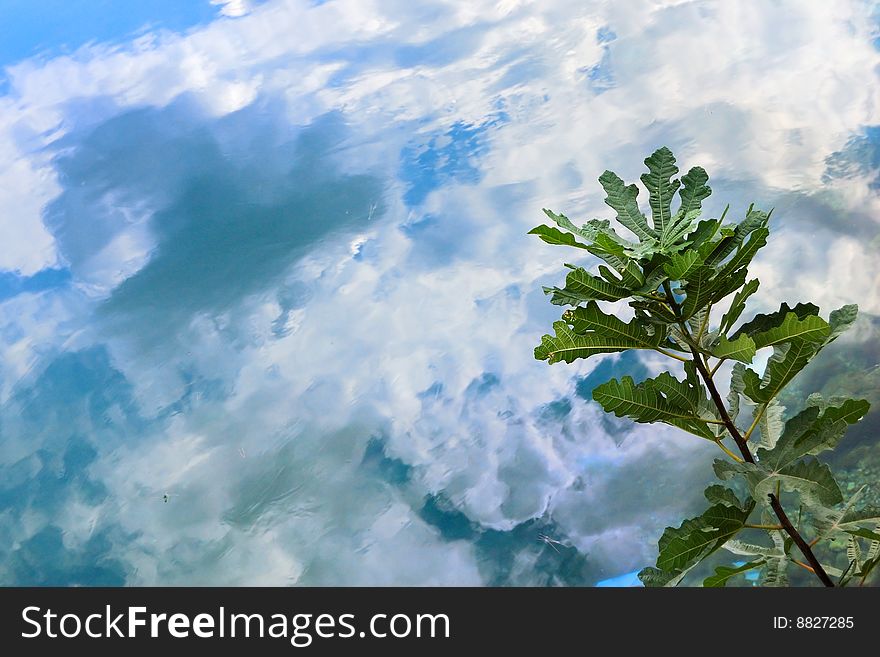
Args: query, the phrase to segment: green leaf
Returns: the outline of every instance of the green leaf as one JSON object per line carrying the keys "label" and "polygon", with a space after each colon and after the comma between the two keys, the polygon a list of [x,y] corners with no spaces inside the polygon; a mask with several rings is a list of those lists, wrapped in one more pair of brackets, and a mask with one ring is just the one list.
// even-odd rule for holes
{"label": "green leaf", "polygon": [[826,399],[821,393],[815,392],[807,396],[806,405],[809,406],[816,406],[822,413],[829,405],[833,405],[837,406],[843,398],[839,397],[833,397]]}
{"label": "green leaf", "polygon": [[741,335],[734,341],[728,340],[726,336],[722,335],[717,345],[711,349],[712,355],[718,358],[723,358],[735,360],[750,364],[756,353],[755,342],[747,335]]}
{"label": "green leaf", "polygon": [[744,383],[743,379],[746,368],[743,364],[738,362],[733,365],[731,375],[730,390],[728,396],[728,413],[732,420],[736,420],[740,412],[740,400],[744,393]]}
{"label": "green leaf", "polygon": [[880,530],[876,531],[869,530],[865,528],[859,527],[847,530],[847,533],[852,535],[871,540],[880,540]]}
{"label": "green leaf", "polygon": [[545,294],[552,294],[551,303],[558,305],[576,305],[593,300],[614,301],[630,296],[631,292],[626,288],[590,274],[582,268],[578,267],[571,270],[566,277],[566,283],[564,288],[544,288]]}
{"label": "green leaf", "polygon": [[734,339],[742,334],[754,335],[766,332],[779,326],[785,319],[788,314],[793,312],[798,318],[802,320],[809,316],[817,316],[819,312],[819,308],[813,304],[798,303],[794,308],[790,308],[787,303],[782,303],[779,310],[775,312],[767,314],[758,314],[750,321],[744,324],[736,331],[732,337]]}
{"label": "green leaf", "polygon": [[772,558],[785,557],[784,549],[780,547],[767,547],[744,542],[736,539],[731,539],[722,547],[727,551],[740,556],[761,556],[767,558]]}
{"label": "green leaf", "polygon": [[703,308],[687,320],[687,324],[690,329],[691,334],[695,337],[700,333],[705,330],[704,322],[708,323],[708,319],[710,314],[709,308]]}
{"label": "green leaf", "polygon": [[720,326],[723,333],[727,333],[733,326],[744,311],[747,299],[758,290],[760,283],[759,279],[752,279],[745,284],[735,295],[727,312],[723,315]]}
{"label": "green leaf", "polygon": [[690,353],[690,349],[684,334],[680,327],[675,324],[669,326],[667,338],[674,344],[674,348],[681,351]]}
{"label": "green leaf", "polygon": [[701,203],[711,194],[711,190],[706,184],[708,181],[708,175],[702,167],[697,166],[692,168],[681,178],[682,188],[679,193],[681,201],[679,212],[683,214],[687,214],[701,209]]}
{"label": "green leaf", "polygon": [[826,343],[831,342],[844,332],[850,328],[857,318],[858,314],[858,306],[855,304],[848,304],[830,313],[829,321],[831,329]]}
{"label": "green leaf", "polygon": [[[798,340],[815,343],[823,343],[827,338],[830,331],[830,325],[819,317],[814,315],[809,315],[801,319],[793,312],[789,312],[778,325],[761,332],[755,332],[750,334],[755,344],[756,348],[760,348]],[[738,337],[748,335],[745,333],[740,333]]]}
{"label": "green leaf", "polygon": [[838,397],[833,397],[826,401],[819,417],[819,422],[824,422],[831,423],[840,421],[849,424],[854,424],[863,418],[870,409],[870,404],[867,400],[861,399],[854,399]]}
{"label": "green leaf", "polygon": [[658,543],[659,551],[656,567],[663,571],[677,573],[697,563],[722,546],[742,529],[751,509],[744,510],[722,504],[711,506],[698,518],[686,520],[677,528],[667,527]]}
{"label": "green leaf", "polygon": [[633,291],[639,289],[644,285],[646,281],[644,273],[642,271],[634,261],[629,260],[621,273],[622,281],[622,285]]}
{"label": "green leaf", "polygon": [[582,227],[576,226],[565,214],[557,214],[546,208],[542,210],[546,216],[559,226],[564,229],[591,242],[596,238],[597,234],[610,227],[610,223],[606,221],[595,220]]}
{"label": "green leaf", "polygon": [[[625,251],[637,248],[637,245],[631,243],[617,235],[608,220],[592,219],[581,227],[576,226],[569,218],[562,214],[557,214],[547,209],[543,209],[544,214],[556,223],[559,227],[587,240],[586,250],[608,263],[618,271],[622,272],[630,260],[629,255]],[[562,239],[554,235],[551,239]],[[541,230],[540,226],[531,232]]]}
{"label": "green leaf", "polygon": [[673,154],[668,147],[662,147],[643,161],[649,169],[649,173],[642,174],[641,180],[649,192],[654,227],[657,232],[662,233],[669,223],[671,218],[671,200],[681,184],[679,180],[670,180],[678,171]]}
{"label": "green leaf", "polygon": [[686,296],[681,308],[682,315],[684,319],[690,318],[700,310],[706,307],[709,303],[717,282],[714,280],[715,270],[709,266],[701,265],[689,273],[685,288]]}
{"label": "green leaf", "polygon": [[713,470],[718,478],[722,480],[729,480],[739,475],[744,477],[748,481],[749,476],[759,479],[763,476],[757,465],[749,463],[741,463],[718,459],[713,460]]}
{"label": "green leaf", "polygon": [[639,572],[638,576],[645,587],[662,587],[675,586],[683,577],[685,573],[672,573],[660,570],[654,567],[646,567]]}
{"label": "green leaf", "polygon": [[564,245],[571,246],[583,249],[588,249],[587,245],[578,242],[571,233],[566,233],[556,228],[544,225],[538,225],[527,233],[538,235],[540,239],[547,243],[557,245]]}
{"label": "green leaf", "polygon": [[604,338],[597,334],[579,334],[572,330],[565,321],[556,321],[553,325],[556,336],[543,335],[541,345],[535,348],[534,355],[537,360],[547,360],[551,364],[562,361],[570,363],[577,359],[586,358],[599,353],[612,353],[638,347],[630,342],[622,339]]}
{"label": "green leaf", "polygon": [[777,551],[782,552],[783,556],[768,558],[762,569],[760,581],[761,586],[770,587],[788,587],[788,581],[787,572],[788,560],[785,554],[785,538],[781,531],[772,531],[767,533],[769,533]]}
{"label": "green leaf", "polygon": [[850,536],[848,541],[846,553],[847,553],[847,557],[854,565],[857,571],[861,569],[862,557],[861,548],[858,539],[854,536]]}
{"label": "green leaf", "polygon": [[717,283],[712,292],[709,302],[714,305],[727,296],[741,288],[745,283],[745,279],[748,273],[746,268],[742,268],[727,276],[720,276],[716,279]]}
{"label": "green leaf", "polygon": [[712,484],[704,490],[704,495],[711,505],[722,504],[728,506],[733,506],[742,509],[747,507],[736,495],[731,489],[717,484]]}
{"label": "green leaf", "polygon": [[706,258],[706,263],[710,265],[715,265],[722,262],[741,245],[751,233],[764,227],[767,223],[769,219],[769,215],[761,211],[750,211],[744,220],[737,225],[729,236],[723,237],[715,246],[711,252]]}
{"label": "green leaf", "polygon": [[626,186],[622,179],[610,171],[605,171],[599,179],[599,181],[606,193],[605,203],[617,212],[617,220],[636,235],[642,242],[653,243],[657,236],[654,230],[649,227],[646,219],[639,209],[637,201],[638,187],[634,184]]}
{"label": "green leaf", "polygon": [[674,215],[663,235],[660,244],[660,251],[663,253],[675,253],[683,249],[689,245],[688,241],[683,237],[692,230],[694,224],[699,217],[700,211],[696,210],[685,214],[679,212]]}
{"label": "green leaf", "polygon": [[619,380],[613,379],[595,388],[592,393],[593,399],[602,406],[606,412],[613,413],[618,417],[627,417],[639,423],[663,422],[710,440],[715,440],[715,435],[705,420],[716,420],[702,416],[700,411],[708,406],[703,388],[696,388],[671,376],[667,371],[657,377],[635,384],[631,376],[626,376]]}
{"label": "green leaf", "polygon": [[[760,417],[757,426],[760,434],[759,445],[767,450],[771,449],[776,445],[784,430],[784,422],[783,417],[786,408],[776,400],[772,400],[766,405],[766,409]],[[755,413],[759,413],[762,407],[755,407]]]}
{"label": "green leaf", "polygon": [[696,231],[685,237],[692,229],[701,211],[701,203],[712,191],[705,184],[708,179],[706,172],[701,167],[694,167],[680,180],[684,185],[680,192],[681,204],[679,210],[664,224],[660,240],[660,248],[662,253],[675,253],[690,244],[695,251],[695,245],[699,244],[713,236],[720,222],[701,222]]}
{"label": "green leaf", "polygon": [[844,435],[848,424],[855,423],[865,415],[871,406],[866,400],[842,399],[839,406],[828,406],[821,413],[819,408],[814,406],[808,407],[786,422],[784,431],[778,441],[772,449],[758,449],[757,455],[761,463],[766,467],[773,469],[782,469],[803,456],[819,454],[823,451],[835,448]]}
{"label": "green leaf", "polygon": [[724,264],[718,273],[719,280],[723,280],[731,275],[739,269],[747,267],[759,249],[766,245],[766,241],[770,231],[764,226],[750,234],[747,241],[742,244],[737,250],[731,259]]}
{"label": "green leaf", "polygon": [[851,510],[847,511],[837,525],[838,529],[852,535],[860,536],[872,540],[880,540],[880,508],[871,506],[855,511]]}
{"label": "green leaf", "polygon": [[635,318],[627,324],[614,316],[603,313],[595,302],[591,300],[586,307],[580,307],[567,312],[564,316],[572,325],[565,321],[554,322],[555,336],[545,335],[542,339],[542,344],[535,349],[535,358],[539,360],[547,360],[551,363],[562,361],[570,363],[579,358],[585,358],[600,353],[609,353],[633,349],[655,349],[663,337],[663,332],[656,327],[651,326],[652,333],[648,331],[649,325]]}
{"label": "green leaf", "polygon": [[863,582],[871,572],[880,562],[880,555],[879,555],[873,559],[869,560],[864,564],[860,573],[858,574]]}
{"label": "green leaf", "polygon": [[689,250],[682,254],[675,254],[671,255],[669,261],[663,267],[670,280],[681,280],[686,279],[688,274],[702,263],[699,253],[694,250]]}
{"label": "green leaf", "polygon": [[[869,548],[867,552],[866,559],[871,560],[880,558],[880,540],[875,540],[870,543]],[[880,524],[877,525],[877,531],[880,532]]]}
{"label": "green leaf", "polygon": [[653,349],[657,347],[665,334],[656,327],[635,319],[626,324],[616,316],[603,313],[596,302],[590,302],[584,307],[579,307],[567,312],[565,316],[577,333],[584,334],[592,332],[630,343],[631,348]]}
{"label": "green leaf", "polygon": [[731,329],[734,323],[738,320],[745,308],[746,300],[757,291],[760,283],[758,279],[752,279],[745,284],[742,289],[736,293],[727,312],[723,315],[720,326],[721,332],[725,334]]}
{"label": "green leaf", "polygon": [[764,564],[763,560],[746,563],[740,567],[721,566],[715,567],[715,574],[704,579],[703,584],[704,587],[725,587],[728,580],[735,576],[757,568]]}
{"label": "green leaf", "polygon": [[619,272],[623,272],[632,261],[626,250],[626,246],[615,239],[616,235],[612,236],[613,231],[609,228],[607,232],[601,232],[596,235],[594,241],[587,246],[587,250],[592,254],[606,262]]}
{"label": "green leaf", "polygon": [[604,265],[599,265],[598,270],[602,278],[606,281],[614,285],[621,285],[622,281],[622,278],[614,274],[611,269],[610,269]]}
{"label": "green leaf", "polygon": [[637,311],[637,316],[640,313],[647,313],[652,322],[667,327],[671,330],[675,325],[677,321],[676,317],[663,303],[652,300],[635,300],[628,304]]}
{"label": "green leaf", "polygon": [[742,286],[744,283],[747,272],[744,267],[729,275],[715,277],[715,269],[707,266],[699,266],[690,273],[685,287],[686,297],[681,306],[682,319],[688,319],[704,308],[719,301]]}
{"label": "green leaf", "polygon": [[757,464],[739,463],[716,459],[713,466],[717,476],[724,481],[738,475],[744,478],[754,499],[766,501],[769,494],[775,493],[777,483],[786,491],[798,493],[805,504],[815,506],[828,506],[837,504],[842,501],[842,494],[828,466],[812,458],[792,463],[778,470],[767,468],[762,461]]}
{"label": "green leaf", "polygon": [[795,462],[777,471],[772,471],[764,478],[755,484],[752,490],[755,499],[766,499],[769,494],[775,492],[776,484],[780,483],[783,490],[798,493],[804,503],[809,505],[816,503],[827,505],[839,504],[842,500],[842,494],[828,466],[813,458]]}
{"label": "green leaf", "polygon": [[650,269],[646,268],[645,271],[645,275],[646,279],[644,285],[637,292],[652,293],[656,293],[664,281],[668,280],[668,276],[662,266],[657,266]]}
{"label": "green leaf", "polygon": [[742,394],[745,388],[744,378],[744,374],[747,368],[741,363],[735,363],[732,369],[731,375],[730,388]]}
{"label": "green leaf", "polygon": [[772,355],[768,361],[763,377],[759,378],[757,374],[751,369],[745,369],[743,376],[745,387],[745,394],[756,403],[767,403],[778,394],[792,378],[802,370],[819,350],[820,345],[802,340],[796,341],[774,346]]}
{"label": "green leaf", "polygon": [[[817,507],[809,509],[813,516],[813,524],[817,532],[815,539],[818,541],[846,532],[846,530],[842,525],[845,517],[853,508],[864,493],[865,486],[861,486],[846,502],[842,508]],[[862,526],[857,524],[854,526],[849,526],[850,529]],[[870,524],[870,516],[865,524]]]}
{"label": "green leaf", "polygon": [[711,219],[700,221],[695,230],[688,235],[685,241],[689,244],[691,248],[699,250],[702,256],[702,248],[707,244],[712,244],[712,240],[716,235],[721,224],[718,220]]}

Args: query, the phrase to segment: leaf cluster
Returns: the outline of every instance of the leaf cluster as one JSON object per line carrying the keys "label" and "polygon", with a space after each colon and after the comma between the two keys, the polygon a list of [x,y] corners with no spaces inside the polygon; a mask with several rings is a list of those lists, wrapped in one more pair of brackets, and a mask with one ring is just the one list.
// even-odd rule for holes
{"label": "leaf cluster", "polygon": [[[706,171],[694,166],[679,179],[675,156],[664,146],[644,160],[647,170],[640,178],[648,194],[649,215],[643,213],[638,202],[639,188],[607,170],[599,179],[616,222],[597,218],[579,226],[562,214],[543,210],[551,222],[529,231],[547,243],[574,248],[597,268],[568,264],[564,284],[543,289],[553,304],[568,307],[535,349],[535,357],[552,364],[634,349],[657,352],[683,365],[638,383],[626,375],[595,387],[592,397],[605,411],[641,423],[662,422],[718,444],[729,457],[715,462],[715,473],[721,480],[733,480],[746,497],[741,501],[732,489],[714,485],[705,491],[711,506],[701,515],[663,532],[656,566],[641,572],[645,585],[674,585],[710,554],[723,547],[751,559],[746,564],[720,568],[703,583],[707,586],[723,586],[730,578],[760,567],[762,584],[786,584],[786,565],[798,561],[792,554],[792,542],[772,520],[756,524],[766,528],[772,547],[742,542],[733,537],[755,525],[748,520],[752,513],[767,515],[770,494],[797,502],[804,520],[816,534],[815,542],[845,538],[851,558],[848,569],[827,568],[839,574],[841,584],[867,576],[879,561],[880,516],[872,511],[855,511],[856,501],[845,501],[830,469],[815,456],[838,445],[848,426],[862,418],[870,406],[864,400],[811,397],[808,407],[784,422],[786,409],[777,401],[780,393],[809,362],[856,321],[857,305],[846,305],[822,319],[819,308],[811,303],[781,304],[778,310],[740,322],[750,298],[759,290],[759,279],[748,277],[748,266],[768,240],[771,213],[749,206],[738,221],[728,223],[729,205],[719,218],[701,219],[702,204],[711,194]],[[729,395],[722,401],[715,380],[729,369]],[[770,353],[763,371],[752,365],[761,350]],[[723,442],[732,438],[746,458],[741,458]],[[619,316],[624,303],[630,308],[626,321]],[[616,312],[607,312],[605,304],[615,304]]]}

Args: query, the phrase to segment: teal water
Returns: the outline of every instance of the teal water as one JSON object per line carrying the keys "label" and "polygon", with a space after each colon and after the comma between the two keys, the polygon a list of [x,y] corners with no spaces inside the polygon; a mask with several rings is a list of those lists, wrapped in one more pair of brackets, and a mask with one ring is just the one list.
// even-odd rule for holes
{"label": "teal water", "polygon": [[[632,572],[652,562],[662,528],[699,509],[713,451],[692,436],[606,417],[589,399],[592,387],[616,375],[650,376],[662,363],[628,354],[550,368],[531,353],[559,312],[540,291],[561,278],[562,253],[526,235],[546,206],[577,218],[610,217],[596,178],[608,167],[634,182],[649,151],[668,144],[684,166],[704,165],[714,191],[704,208],[715,217],[729,201],[735,218],[752,202],[774,210],[774,233],[752,268],[763,283],[751,310],[809,300],[828,310],[855,301],[864,312],[856,328],[813,364],[785,401],[793,409],[812,390],[878,398],[880,120],[878,10],[872,3],[734,2],[362,2],[354,0],[213,3],[151,3],[143,18],[110,14],[99,24],[86,16],[62,33],[23,14],[0,88],[0,583],[7,585],[629,585]],[[846,482],[880,474],[876,410],[850,433],[837,465]]]}

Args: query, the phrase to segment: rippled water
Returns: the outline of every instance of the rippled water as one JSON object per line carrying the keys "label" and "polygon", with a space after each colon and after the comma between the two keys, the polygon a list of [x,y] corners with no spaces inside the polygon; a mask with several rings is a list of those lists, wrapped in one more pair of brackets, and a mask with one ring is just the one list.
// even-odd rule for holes
{"label": "rippled water", "polygon": [[[651,358],[624,356],[551,367],[533,360],[532,350],[559,312],[540,291],[561,279],[561,252],[525,235],[547,206],[577,218],[610,217],[595,179],[607,167],[635,181],[645,154],[665,143],[685,166],[704,165],[715,193],[703,207],[714,216],[729,202],[735,218],[752,202],[775,209],[772,240],[752,268],[763,283],[754,310],[803,299],[829,309],[856,301],[864,312],[857,329],[824,354],[788,402],[817,389],[878,397],[880,122],[878,12],[865,2],[424,2],[342,0],[250,3],[196,1],[186,16],[160,4],[156,15],[99,24],[80,18],[79,32],[27,32],[7,50],[0,100],[0,506],[0,581],[4,584],[596,584],[651,563],[660,530],[698,507],[712,452],[694,437],[605,417],[588,398],[592,386],[620,373],[645,376],[663,365]],[[876,411],[852,433],[838,467],[856,479],[879,467]]]}

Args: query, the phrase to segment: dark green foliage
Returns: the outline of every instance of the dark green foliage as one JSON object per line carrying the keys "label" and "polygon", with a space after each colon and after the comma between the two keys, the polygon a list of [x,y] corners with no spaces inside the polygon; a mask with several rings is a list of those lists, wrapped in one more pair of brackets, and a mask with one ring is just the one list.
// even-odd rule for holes
{"label": "dark green foliage", "polygon": [[[783,423],[784,408],[777,399],[783,389],[823,349],[854,323],[858,310],[853,303],[832,312],[826,321],[812,303],[782,304],[777,311],[739,323],[750,297],[760,288],[758,279],[748,279],[748,266],[768,240],[770,214],[750,206],[738,222],[726,223],[727,208],[720,219],[699,220],[703,202],[711,193],[706,172],[696,166],[678,180],[675,157],[665,146],[648,157],[641,181],[647,190],[650,216],[643,214],[638,202],[639,189],[608,170],[598,179],[624,233],[618,233],[607,219],[594,219],[578,227],[567,216],[543,210],[556,226],[541,225],[531,231],[547,243],[573,247],[602,261],[595,274],[571,264],[563,287],[544,288],[554,304],[569,306],[535,350],[536,359],[566,363],[600,354],[637,350],[655,351],[684,364],[684,378],[669,371],[637,383],[627,376],[595,386],[592,397],[605,411],[643,423],[664,422],[717,444],[727,456],[715,462],[715,472],[721,480],[735,480],[748,497],[741,501],[732,490],[716,484],[705,490],[710,506],[704,513],[662,533],[656,565],[639,574],[646,586],[676,586],[700,561],[721,548],[750,559],[740,567],[718,566],[703,586],[724,586],[733,577],[760,568],[760,583],[770,586],[787,585],[787,565],[807,559],[826,586],[834,574],[839,585],[867,578],[880,561],[880,511],[858,509],[857,496],[845,501],[829,467],[815,457],[823,451],[834,449],[845,435],[847,426],[860,420],[870,408],[865,400],[810,396],[809,406]],[[848,563],[839,568],[822,565],[811,549],[841,538],[848,541]],[[633,316],[627,321],[602,309],[599,303],[627,301]],[[764,531],[772,546],[740,541],[739,534]],[[749,366],[762,348],[771,353],[762,374]],[[718,391],[718,378],[730,371],[730,391],[725,402]],[[797,528],[789,521],[781,503],[783,499],[799,520]],[[717,326],[711,319],[714,310],[723,311]]]}

